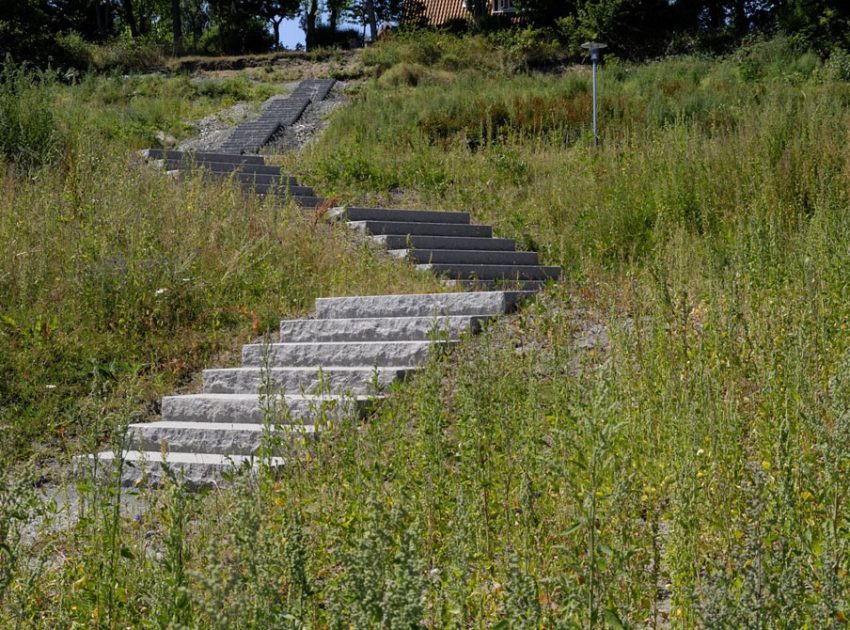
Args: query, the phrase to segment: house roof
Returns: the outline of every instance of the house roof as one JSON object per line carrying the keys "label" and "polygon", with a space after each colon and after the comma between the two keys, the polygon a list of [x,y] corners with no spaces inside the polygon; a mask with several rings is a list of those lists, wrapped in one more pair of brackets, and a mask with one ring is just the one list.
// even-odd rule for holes
{"label": "house roof", "polygon": [[471,20],[471,14],[466,8],[463,0],[407,0],[403,6],[402,23],[438,26],[454,20]]}

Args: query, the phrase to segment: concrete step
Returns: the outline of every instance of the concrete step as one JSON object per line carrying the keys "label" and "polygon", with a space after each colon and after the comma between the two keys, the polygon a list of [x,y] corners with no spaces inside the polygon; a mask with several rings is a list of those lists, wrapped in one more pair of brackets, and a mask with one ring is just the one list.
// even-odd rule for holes
{"label": "concrete step", "polygon": [[397,250],[390,250],[390,254],[420,263],[478,264],[497,265],[535,265],[539,263],[537,252],[510,252],[479,250],[409,249],[399,249]]}
{"label": "concrete step", "polygon": [[488,291],[482,292],[419,294],[320,298],[316,300],[316,317],[322,319],[364,318],[381,317],[431,317],[437,315],[460,316],[488,316],[499,315],[513,311],[520,302],[530,296],[532,292],[518,291]]}
{"label": "concrete step", "polygon": [[262,156],[242,155],[237,153],[219,152],[201,152],[189,151],[185,152],[181,151],[152,148],[144,152],[148,159],[159,160],[163,159],[193,162],[237,164],[247,164],[264,165],[264,159]]}
{"label": "concrete step", "polygon": [[373,341],[425,341],[446,336],[450,339],[459,339],[462,333],[469,331],[477,332],[488,317],[457,316],[459,317],[387,317],[348,319],[318,319],[282,320],[280,327],[281,342]]}
{"label": "concrete step", "polygon": [[491,280],[502,279],[525,280],[558,280],[560,273],[560,267],[532,265],[527,266],[517,265],[488,265],[466,264],[439,264],[418,264],[417,268],[431,271],[438,274],[460,279],[472,279]]}
{"label": "concrete step", "polygon": [[402,222],[392,221],[352,221],[347,224],[355,229],[361,230],[374,235],[415,235],[490,238],[492,234],[491,226],[448,223]]}
{"label": "concrete step", "polygon": [[405,235],[373,235],[369,236],[374,242],[391,250],[412,248],[433,250],[434,249],[466,250],[487,251],[515,251],[515,241],[511,239],[466,237]]}
{"label": "concrete step", "polygon": [[489,280],[467,279],[456,279],[444,278],[441,283],[445,286],[463,290],[480,291],[521,291],[536,292],[546,287],[546,281],[514,280],[507,279]]}
{"label": "concrete step", "polygon": [[[267,444],[271,449],[274,443],[289,439],[293,435],[306,436],[313,435],[316,428],[312,425],[270,426],[267,434],[264,425],[253,423],[240,424],[234,423],[189,422],[175,421],[159,421],[157,422],[130,424],[128,431],[129,448],[138,451],[162,452],[163,446],[168,453],[203,453],[229,455],[255,455],[261,448],[264,436],[267,436]],[[281,454],[278,450],[273,451],[277,455]]]}
{"label": "concrete step", "polygon": [[238,394],[257,394],[268,379],[280,393],[291,394],[311,394],[328,393],[354,395],[377,395],[387,390],[393,382],[403,379],[417,369],[415,366],[391,367],[345,367],[328,366],[324,367],[274,367],[267,370],[255,367],[248,367],[217,369],[208,369],[203,371],[204,393]]}
{"label": "concrete step", "polygon": [[198,394],[164,397],[162,401],[161,420],[166,421],[246,424],[247,423],[262,424],[268,415],[275,423],[288,422],[303,424],[313,424],[317,419],[321,422],[350,417],[362,417],[373,402],[381,397],[327,395],[323,396],[295,395],[261,397],[256,394]]}
{"label": "concrete step", "polygon": [[402,222],[448,223],[459,224],[470,224],[470,215],[465,212],[449,212],[430,210],[416,210],[377,208],[354,207],[336,207],[329,211],[329,218],[344,219],[350,221],[379,221]]}
{"label": "concrete step", "polygon": [[[228,455],[212,453],[168,453],[164,459],[159,451],[143,451],[129,450],[121,453],[124,461],[122,484],[130,487],[135,486],[145,480],[147,486],[161,486],[166,478],[163,461],[188,488],[195,489],[217,485],[223,481],[226,474],[245,467],[255,471],[260,463],[257,458],[247,455]],[[113,464],[116,458],[114,452],[103,452],[96,455],[100,466]],[[273,467],[284,466],[284,459],[280,457],[272,457],[268,463]]]}
{"label": "concrete step", "polygon": [[454,341],[382,341],[356,342],[347,341],[343,342],[294,343],[277,343],[266,346],[259,344],[244,345],[242,349],[243,367],[261,367],[266,364],[272,367],[315,367],[324,366],[347,367],[401,367],[418,365],[424,362],[431,352],[446,350]]}
{"label": "concrete step", "polygon": [[249,179],[247,180],[240,180],[240,185],[247,190],[252,190],[258,194],[264,195],[271,194],[278,196],[285,196],[289,195],[299,197],[313,197],[315,194],[312,188],[304,186],[291,186],[284,184],[258,181],[254,182]]}
{"label": "concrete step", "polygon": [[263,177],[268,177],[275,181],[299,185],[294,177],[281,175],[281,167],[257,164],[244,164],[217,162],[173,160],[163,160],[164,167],[168,170],[187,170],[193,168],[202,168],[213,173],[226,175],[235,172],[249,176],[257,175]]}

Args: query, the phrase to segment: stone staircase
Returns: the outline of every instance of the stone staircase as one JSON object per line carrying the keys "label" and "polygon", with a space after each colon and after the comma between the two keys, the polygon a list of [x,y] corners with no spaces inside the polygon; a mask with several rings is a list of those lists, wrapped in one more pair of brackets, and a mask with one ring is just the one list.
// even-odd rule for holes
{"label": "stone staircase", "polygon": [[310,104],[325,99],[336,82],[332,79],[313,79],[303,81],[285,98],[276,98],[269,101],[264,107],[260,116],[255,120],[237,125],[220,149],[224,153],[232,154],[253,153],[269,142],[283,127],[292,125],[299,119]]}
{"label": "stone staircase", "polygon": [[[178,175],[201,173],[205,176],[231,178],[248,193],[290,200],[305,208],[325,208],[329,219],[343,221],[400,259],[406,259],[425,272],[434,272],[462,292],[418,295],[388,295],[318,299],[313,319],[282,321],[279,343],[243,346],[242,367],[204,370],[203,393],[163,398],[161,421],[131,425],[124,454],[124,483],[161,483],[167,465],[191,487],[215,485],[234,467],[256,468],[260,451],[270,466],[282,466],[291,435],[310,436],[329,421],[366,414],[372,402],[384,396],[390,384],[414,372],[431,352],[448,350],[466,332],[476,333],[485,321],[511,311],[526,297],[560,275],[560,267],[540,265],[537,253],[517,251],[514,240],[493,237],[491,226],[473,225],[467,212],[336,206],[275,166],[265,164],[263,157],[244,153],[257,150],[284,126],[297,120],[310,103],[326,97],[334,81],[305,81],[287,98],[268,105],[257,122],[240,125],[219,152],[186,152],[156,149],[144,151],[145,158]],[[114,452],[95,455],[101,463],[115,460]]]}
{"label": "stone staircase", "polygon": [[[165,473],[163,461],[190,487],[196,488],[218,484],[235,467],[256,468],[260,463],[258,456],[265,444],[264,461],[273,467],[282,465],[291,435],[309,436],[331,421],[364,415],[372,402],[382,397],[392,383],[414,372],[430,353],[453,346],[465,332],[476,333],[485,321],[511,311],[532,292],[484,291],[478,292],[326,298],[317,299],[314,318],[281,321],[279,342],[265,345],[250,344],[243,347],[241,367],[203,371],[203,393],[163,398],[161,421],[130,425],[126,452],[122,452],[125,485],[160,484]],[[115,453],[107,452],[96,455],[102,464],[114,461]]]}
{"label": "stone staircase", "polygon": [[[434,272],[460,287],[480,289],[501,288],[540,289],[547,280],[559,280],[560,267],[540,265],[537,252],[518,252],[514,240],[493,237],[492,226],[471,224],[469,214],[465,212],[354,207],[333,207],[327,213],[333,219],[346,221],[350,227],[363,233],[377,243],[387,248],[392,255],[412,261],[421,270]],[[282,172],[279,167],[266,165],[262,157],[216,153],[187,153],[150,148],[145,153],[146,159],[158,161],[169,171],[188,172],[199,169],[210,175],[232,177],[247,192],[293,200],[303,207],[329,206],[331,200],[317,196],[313,189],[299,184],[295,178]]]}

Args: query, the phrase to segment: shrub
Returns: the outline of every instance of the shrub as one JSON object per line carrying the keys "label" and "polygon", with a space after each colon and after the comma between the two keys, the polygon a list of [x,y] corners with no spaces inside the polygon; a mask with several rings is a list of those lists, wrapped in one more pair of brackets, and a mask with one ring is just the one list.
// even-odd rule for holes
{"label": "shrub", "polygon": [[24,167],[38,166],[49,161],[56,153],[60,143],[60,139],[51,107],[51,92],[52,82],[50,74],[31,72],[7,59],[0,75],[0,154],[7,160]]}

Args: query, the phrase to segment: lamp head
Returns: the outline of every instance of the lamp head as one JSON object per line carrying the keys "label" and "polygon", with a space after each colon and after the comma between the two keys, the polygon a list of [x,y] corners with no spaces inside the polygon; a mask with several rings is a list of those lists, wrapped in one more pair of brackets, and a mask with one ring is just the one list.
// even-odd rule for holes
{"label": "lamp head", "polygon": [[606,43],[592,42],[586,42],[582,44],[581,43],[581,47],[589,51],[591,61],[595,63],[601,61],[602,54],[601,51],[608,47]]}

